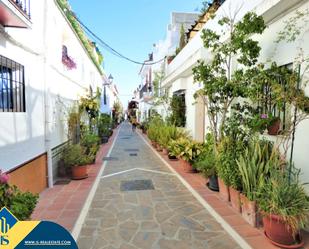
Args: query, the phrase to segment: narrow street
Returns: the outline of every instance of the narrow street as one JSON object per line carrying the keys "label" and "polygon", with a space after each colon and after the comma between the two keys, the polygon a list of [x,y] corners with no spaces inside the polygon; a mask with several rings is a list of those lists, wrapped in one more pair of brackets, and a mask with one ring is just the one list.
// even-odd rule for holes
{"label": "narrow street", "polygon": [[174,174],[168,169],[143,140],[138,133],[132,133],[130,124],[123,122],[109,158],[103,173],[79,235],[78,244],[80,249],[102,248],[111,249],[115,248],[124,249],[138,248],[142,249],[153,248],[176,249],[220,248],[229,249],[240,248],[237,244],[194,197]]}

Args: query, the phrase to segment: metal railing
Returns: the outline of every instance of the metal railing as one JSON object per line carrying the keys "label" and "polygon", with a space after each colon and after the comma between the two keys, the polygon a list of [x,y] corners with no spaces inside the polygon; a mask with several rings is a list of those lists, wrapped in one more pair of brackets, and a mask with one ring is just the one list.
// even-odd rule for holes
{"label": "metal railing", "polygon": [[9,0],[23,15],[29,19],[31,19],[30,6],[30,1],[32,0]]}

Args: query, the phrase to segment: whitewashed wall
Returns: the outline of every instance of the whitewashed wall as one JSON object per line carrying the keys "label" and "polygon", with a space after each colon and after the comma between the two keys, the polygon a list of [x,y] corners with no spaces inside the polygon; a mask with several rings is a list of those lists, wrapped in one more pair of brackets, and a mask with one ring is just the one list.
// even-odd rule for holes
{"label": "whitewashed wall", "polygon": [[[295,14],[296,9],[301,10],[308,9],[309,5],[308,1],[295,0],[291,1],[285,0],[269,0],[239,1],[227,0],[218,10],[214,19],[209,21],[205,24],[205,28],[210,28],[214,30],[220,30],[221,28],[217,23],[220,18],[225,15],[239,10],[237,17],[239,21],[244,14],[251,10],[263,16],[268,26],[263,35],[255,38],[258,39],[262,48],[260,59],[261,63],[269,59],[276,61],[279,65],[284,65],[293,62],[297,54],[297,47],[302,47],[305,55],[309,56],[309,33],[304,34],[301,41],[293,44],[288,44],[284,43],[277,45],[273,42],[276,38],[276,33],[284,28],[284,21]],[[200,58],[206,61],[211,60],[211,54],[204,48],[199,34],[197,34],[168,66],[166,72],[166,76],[162,84],[165,87],[172,87],[172,90],[178,88],[180,79],[186,87],[187,123],[187,127],[191,132],[194,138],[195,121],[194,108],[191,104],[193,101],[192,93],[196,87],[190,75],[192,76],[192,68]],[[309,121],[305,121],[297,128],[295,144],[294,159],[296,167],[301,168],[303,181],[308,182],[309,178],[308,150],[309,146]],[[207,115],[205,115],[205,134],[208,130],[209,122]],[[309,94],[309,89],[307,86],[306,93]]]}
{"label": "whitewashed wall", "polygon": [[[102,78],[75,34],[58,8],[55,2],[50,0],[31,0],[32,25],[30,29],[15,29],[11,28],[6,30],[18,43],[23,44],[23,48],[7,40],[0,33],[0,54],[9,58],[25,66],[26,108],[26,113],[0,113],[0,167],[5,170],[9,170],[43,153],[67,140],[66,121],[67,105],[85,94],[85,90],[91,85],[94,91],[102,82]],[[77,69],[67,70],[62,63],[62,45],[67,45],[69,54],[77,64]]]}

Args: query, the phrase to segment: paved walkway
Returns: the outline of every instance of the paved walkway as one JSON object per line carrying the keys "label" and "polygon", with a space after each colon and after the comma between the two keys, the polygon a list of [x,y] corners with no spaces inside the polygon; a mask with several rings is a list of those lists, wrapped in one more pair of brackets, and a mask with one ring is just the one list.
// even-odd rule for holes
{"label": "paved walkway", "polygon": [[[241,248],[237,244],[184,186],[180,181],[162,162],[145,143],[137,133],[132,133],[129,124],[124,123],[121,128],[117,139],[95,194],[78,239],[79,249],[148,249],[192,249],[206,248],[231,249]],[[133,188],[138,190],[129,191]],[[148,190],[139,190],[147,188]]]}

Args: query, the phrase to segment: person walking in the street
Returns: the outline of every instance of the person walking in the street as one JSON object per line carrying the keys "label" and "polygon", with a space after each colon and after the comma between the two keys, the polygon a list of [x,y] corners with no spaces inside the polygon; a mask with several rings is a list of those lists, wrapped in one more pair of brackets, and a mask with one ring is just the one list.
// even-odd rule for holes
{"label": "person walking in the street", "polygon": [[132,128],[132,132],[135,132],[137,124],[136,118],[134,117],[133,116],[131,120]]}

